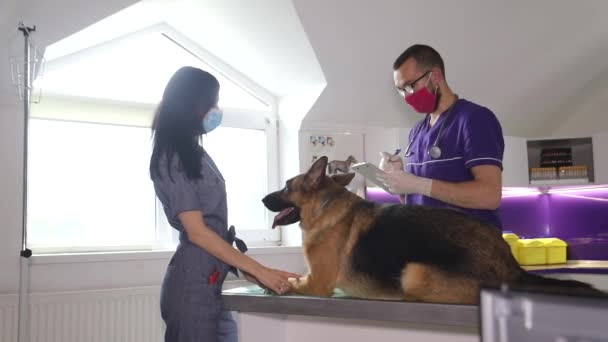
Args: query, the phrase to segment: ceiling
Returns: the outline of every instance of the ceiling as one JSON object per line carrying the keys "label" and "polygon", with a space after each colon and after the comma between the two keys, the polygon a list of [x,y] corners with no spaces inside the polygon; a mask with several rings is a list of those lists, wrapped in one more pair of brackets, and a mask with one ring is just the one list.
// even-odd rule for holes
{"label": "ceiling", "polygon": [[[123,15],[124,27],[113,24],[115,36],[162,20],[278,98],[294,95],[307,88],[328,84],[304,120],[361,125],[410,127],[420,117],[410,111],[394,90],[392,82],[392,61],[408,46],[415,43],[424,43],[434,46],[445,58],[447,82],[460,96],[488,107],[498,115],[506,135],[536,136],[549,134],[577,113],[577,107],[586,106],[585,113],[596,112],[587,105],[605,97],[608,74],[608,0],[569,1],[563,0],[508,1],[490,0],[428,1],[398,0],[369,1],[363,0],[173,0],[144,0],[133,5]],[[68,24],[66,16],[53,19],[52,12],[61,12],[48,5],[46,16],[39,9],[31,10],[57,34],[64,28],[65,37],[75,32],[74,27],[86,27],[82,18],[94,18],[83,5],[78,11],[89,13]],[[112,0],[107,3],[115,10],[126,6],[129,1]],[[111,30],[106,26],[106,39],[111,38]],[[61,3],[72,4],[74,0],[56,0]],[[106,5],[86,0],[98,8]]]}
{"label": "ceiling", "polygon": [[607,78],[608,64],[608,1],[567,1],[563,0],[499,1],[466,0],[452,1],[431,0],[423,1],[385,0],[381,1],[317,0],[295,0],[296,8],[327,79],[327,88],[309,115],[310,119],[319,119],[332,113],[340,113],[339,118],[344,121],[363,122],[378,124],[411,125],[418,117],[405,106],[394,90],[392,82],[392,61],[411,44],[425,43],[437,48],[444,58],[448,83],[459,95],[492,109],[501,121],[505,134],[526,136],[548,134],[557,122],[575,114],[571,111],[581,101],[588,101],[589,84],[604,83],[604,87],[598,96],[607,94],[606,82],[598,82],[597,78]]}

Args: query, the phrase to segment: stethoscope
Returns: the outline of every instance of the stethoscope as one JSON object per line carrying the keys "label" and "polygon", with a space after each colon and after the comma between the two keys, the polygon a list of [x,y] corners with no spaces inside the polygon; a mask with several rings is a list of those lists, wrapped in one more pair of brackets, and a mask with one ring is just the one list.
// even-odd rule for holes
{"label": "stethoscope", "polygon": [[[450,106],[442,122],[441,122],[438,134],[433,144],[429,149],[427,153],[431,159],[435,160],[440,158],[442,153],[442,149],[438,146],[443,133],[444,125],[448,117],[455,105],[458,100],[458,96],[456,94],[456,98]],[[411,156],[415,153],[410,151],[411,146],[413,142],[418,136],[423,127],[427,124],[425,123],[421,123],[412,138],[409,142],[406,148],[405,153],[406,158]],[[428,113],[423,121],[430,120],[430,116]]]}

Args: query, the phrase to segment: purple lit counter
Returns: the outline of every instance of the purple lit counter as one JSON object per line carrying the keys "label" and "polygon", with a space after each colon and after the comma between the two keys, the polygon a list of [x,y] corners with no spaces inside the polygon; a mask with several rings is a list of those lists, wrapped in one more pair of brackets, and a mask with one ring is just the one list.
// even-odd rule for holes
{"label": "purple lit counter", "polygon": [[608,261],[594,260],[568,260],[567,264],[528,266],[523,266],[523,268],[533,273],[558,279],[575,280],[586,282],[601,290],[608,291]]}
{"label": "purple lit counter", "polygon": [[562,239],[568,244],[567,253],[567,260],[600,260],[608,261],[608,185],[587,185],[585,186],[555,187],[541,192],[535,188],[503,188],[503,196],[499,211],[502,219],[504,229],[512,231],[522,238],[555,237]]}
{"label": "purple lit counter", "polygon": [[566,240],[568,245],[567,250],[567,258],[570,260],[606,260],[608,255],[608,238],[571,238]]}
{"label": "purple lit counter", "polygon": [[391,194],[378,187],[366,187],[366,199],[370,201],[382,203],[400,203],[399,196]]}
{"label": "purple lit counter", "polygon": [[[524,266],[525,270],[559,279],[572,279],[587,282],[599,289],[608,290],[608,185],[597,186],[556,188],[541,192],[536,188],[503,188],[503,197],[499,210],[504,230],[512,231],[522,238],[555,237],[562,239],[567,243],[567,263],[554,265]],[[399,197],[388,193],[379,188],[367,188],[366,197],[369,201],[384,203],[399,203]]]}
{"label": "purple lit counter", "polygon": [[[531,238],[554,237],[562,239],[568,244],[567,253],[567,260],[589,260],[608,261],[608,185],[590,185],[553,187],[541,190],[535,187],[503,188],[503,195],[499,210],[504,229],[513,232],[521,238]],[[366,191],[366,198],[371,201],[382,203],[399,203],[398,196],[390,194],[379,188],[368,187]],[[601,272],[595,269],[591,272]],[[579,270],[572,272],[583,272]]]}
{"label": "purple lit counter", "polygon": [[540,274],[587,274],[608,275],[608,261],[592,260],[570,260],[564,264],[547,265],[521,266],[525,269],[533,273]]}

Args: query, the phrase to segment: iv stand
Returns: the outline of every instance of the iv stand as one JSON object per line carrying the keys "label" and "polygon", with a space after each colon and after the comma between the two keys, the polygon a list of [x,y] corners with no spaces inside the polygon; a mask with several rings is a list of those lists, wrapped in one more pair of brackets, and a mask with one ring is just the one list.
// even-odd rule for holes
{"label": "iv stand", "polygon": [[22,82],[23,90],[22,88],[24,116],[23,119],[24,124],[23,145],[23,182],[22,205],[22,242],[20,254],[19,303],[18,332],[18,342],[30,342],[29,330],[29,268],[32,251],[27,248],[27,196],[28,190],[27,185],[28,143],[28,127],[30,111],[31,89],[31,54],[30,35],[37,28],[25,26],[23,23],[19,23],[18,30],[23,33],[25,43],[24,46],[24,66]]}

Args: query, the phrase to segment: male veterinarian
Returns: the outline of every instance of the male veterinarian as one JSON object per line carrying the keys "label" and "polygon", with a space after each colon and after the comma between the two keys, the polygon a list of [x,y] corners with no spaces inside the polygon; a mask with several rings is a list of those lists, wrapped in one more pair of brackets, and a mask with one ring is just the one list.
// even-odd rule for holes
{"label": "male veterinarian", "polygon": [[[421,115],[421,119],[410,131],[406,149],[400,153],[391,154],[383,152],[380,168],[387,172],[380,177],[387,187],[407,204],[454,208],[468,213],[500,229],[501,223],[497,210],[501,200],[502,164],[504,145],[501,125],[491,110],[459,97],[451,90],[446,81],[443,61],[437,50],[425,45],[413,45],[403,52],[393,64],[395,85],[399,93],[413,110]],[[406,160],[405,169],[402,157]]]}

